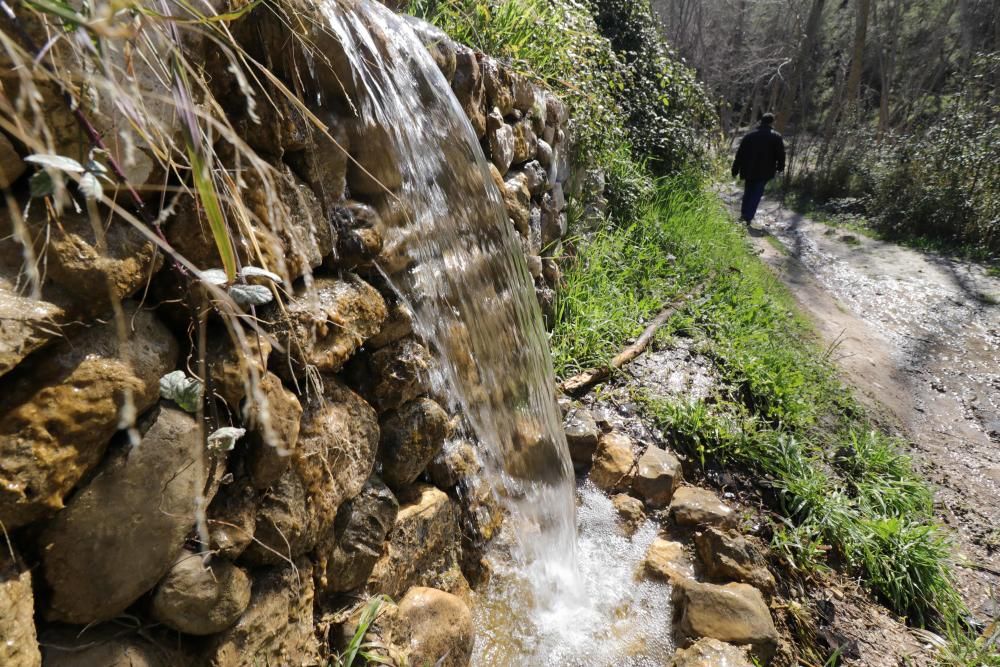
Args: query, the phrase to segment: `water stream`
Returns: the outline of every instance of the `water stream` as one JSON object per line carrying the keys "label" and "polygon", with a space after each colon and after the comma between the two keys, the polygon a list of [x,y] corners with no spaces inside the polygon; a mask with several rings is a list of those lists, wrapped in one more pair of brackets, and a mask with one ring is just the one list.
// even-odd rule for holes
{"label": "water stream", "polygon": [[[575,480],[561,424],[546,334],[524,255],[476,136],[449,85],[420,41],[403,20],[378,3],[326,1],[320,6],[351,64],[352,86],[359,90],[354,103],[367,135],[386,138],[385,147],[402,172],[396,196],[408,213],[382,229],[388,256],[396,258],[380,267],[392,286],[413,312],[417,333],[432,346],[437,361],[434,382],[438,393],[448,397],[451,410],[463,416],[485,462],[484,473],[508,515],[494,565],[494,581],[482,595],[480,622],[494,626],[480,629],[478,664],[521,664],[514,655],[527,656],[525,644],[542,637],[549,656],[579,649],[579,636],[611,629],[632,580],[632,570],[651,536],[618,542],[610,538],[614,513],[608,500],[595,491],[586,496],[579,517],[597,517],[578,544]],[[521,643],[511,654],[503,646],[493,650],[494,640],[517,633]],[[585,557],[582,563],[606,572],[583,569],[577,552],[605,551],[606,558]],[[562,623],[575,627],[568,636],[551,630]],[[504,629],[511,617],[524,621]],[[586,664],[612,663],[599,659]]]}

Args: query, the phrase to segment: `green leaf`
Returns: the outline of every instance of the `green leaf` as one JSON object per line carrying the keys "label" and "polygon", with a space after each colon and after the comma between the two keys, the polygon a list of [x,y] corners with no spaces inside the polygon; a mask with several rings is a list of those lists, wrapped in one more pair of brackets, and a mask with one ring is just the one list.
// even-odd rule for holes
{"label": "green leaf", "polygon": [[234,285],[229,288],[229,294],[238,305],[243,307],[263,305],[273,300],[273,294],[268,287],[260,285]]}
{"label": "green leaf", "polygon": [[55,185],[51,176],[46,170],[41,170],[33,174],[29,180],[30,197],[35,198],[41,198],[51,195],[54,191]]}
{"label": "green leaf", "polygon": [[200,200],[204,207],[215,242],[227,276],[230,281],[236,277],[236,262],[235,253],[231,243],[226,222],[222,213],[214,183],[211,178],[206,165],[194,147],[189,144],[188,151],[191,162],[194,184]]}
{"label": "green leaf", "polygon": [[50,154],[33,154],[24,158],[24,161],[42,167],[49,168],[64,172],[73,173],[82,173],[86,171],[84,167],[74,159],[58,155]]}
{"label": "green leaf", "polygon": [[160,378],[159,385],[161,397],[174,402],[182,409],[190,413],[197,412],[202,396],[202,385],[200,381],[194,378],[189,378],[184,371],[178,370],[167,374]]}

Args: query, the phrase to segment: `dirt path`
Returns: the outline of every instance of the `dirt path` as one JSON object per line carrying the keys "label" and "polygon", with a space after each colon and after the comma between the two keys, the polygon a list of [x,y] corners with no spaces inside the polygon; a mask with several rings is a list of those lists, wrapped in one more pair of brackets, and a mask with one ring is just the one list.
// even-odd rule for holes
{"label": "dirt path", "polygon": [[[750,236],[762,257],[789,287],[831,351],[831,356],[865,402],[879,410],[911,443],[916,465],[937,485],[936,506],[941,522],[954,529],[957,546],[958,585],[973,612],[986,619],[1000,614],[1000,386],[1000,279],[990,277],[982,267],[904,248],[818,223],[768,201],[763,204]],[[731,204],[736,194],[725,197]]]}

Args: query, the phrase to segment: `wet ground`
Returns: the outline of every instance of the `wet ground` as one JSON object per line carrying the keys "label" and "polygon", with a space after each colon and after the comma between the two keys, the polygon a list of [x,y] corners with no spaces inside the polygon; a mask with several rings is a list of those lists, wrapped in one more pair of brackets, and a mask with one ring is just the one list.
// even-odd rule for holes
{"label": "wet ground", "polygon": [[1000,279],[990,276],[984,267],[879,241],[845,229],[816,222],[772,202],[764,203],[749,235],[761,255],[793,293],[804,311],[810,316],[830,354],[858,395],[910,442],[915,463],[937,487],[936,506],[941,522],[954,529],[958,585],[971,609],[982,618],[1000,616],[1000,444]]}

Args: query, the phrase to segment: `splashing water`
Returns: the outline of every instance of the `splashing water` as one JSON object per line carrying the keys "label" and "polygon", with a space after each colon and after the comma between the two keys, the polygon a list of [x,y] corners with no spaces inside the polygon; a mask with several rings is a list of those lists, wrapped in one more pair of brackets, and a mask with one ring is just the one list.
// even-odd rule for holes
{"label": "splashing water", "polygon": [[[481,603],[478,661],[484,664],[523,664],[524,646],[509,654],[494,645],[504,632],[518,632],[574,665],[574,652],[601,639],[620,656],[623,636],[633,642],[633,633],[622,632],[613,617],[626,607],[667,605],[668,596],[660,585],[654,597],[632,594],[649,589],[632,582],[632,571],[652,537],[651,528],[633,541],[612,540],[614,513],[609,501],[596,490],[584,495],[582,552],[591,571],[581,571],[576,533],[574,476],[562,428],[547,341],[526,260],[475,133],[445,78],[405,20],[375,2],[326,0],[320,7],[350,66],[348,87],[358,92],[350,102],[363,126],[359,135],[371,138],[399,170],[397,191],[384,195],[380,211],[401,207],[405,215],[383,216],[385,247],[379,269],[413,314],[416,332],[433,347],[437,363],[432,381],[437,394],[448,397],[451,409],[464,417],[480,446],[485,476],[507,512],[500,543],[506,548],[493,565],[498,573]],[[586,660],[586,664],[619,664],[610,654]],[[529,622],[521,627],[496,612],[502,608],[507,615]],[[667,635],[668,621],[654,634]],[[553,631],[566,625],[567,633]]]}

